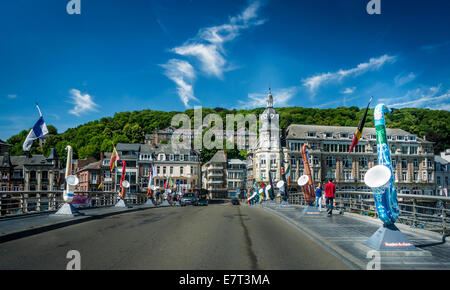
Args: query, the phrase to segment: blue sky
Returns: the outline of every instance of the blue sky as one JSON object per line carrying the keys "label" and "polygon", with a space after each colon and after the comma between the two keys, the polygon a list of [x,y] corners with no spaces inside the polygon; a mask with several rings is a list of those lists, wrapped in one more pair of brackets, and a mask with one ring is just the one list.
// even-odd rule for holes
{"label": "blue sky", "polygon": [[65,11],[68,0],[26,1],[2,1],[0,20],[0,138],[4,140],[24,129],[30,129],[39,116],[34,104],[38,101],[47,124],[52,124],[60,131],[119,112],[147,109],[173,111],[195,106],[237,108],[251,108],[263,105],[270,84],[277,106],[297,106],[323,108],[355,105],[363,108],[372,94],[376,103],[383,102],[394,107],[415,107],[450,110],[450,2],[434,0],[430,1],[381,0],[382,15],[369,15],[366,11],[367,0],[326,1],[322,0],[216,0],[136,0],[130,1],[108,0],[81,0],[81,15],[70,15]]}

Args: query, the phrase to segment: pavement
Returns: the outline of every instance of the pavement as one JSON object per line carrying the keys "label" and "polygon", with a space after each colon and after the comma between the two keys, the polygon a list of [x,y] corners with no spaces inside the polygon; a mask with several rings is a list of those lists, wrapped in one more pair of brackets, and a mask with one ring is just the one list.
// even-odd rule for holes
{"label": "pavement", "polygon": [[65,269],[69,260],[65,257],[70,250],[80,251],[81,261],[81,269],[105,269],[208,270],[272,270],[323,269],[351,269],[352,267],[313,241],[308,236],[286,222],[259,208],[242,205],[234,206],[228,202],[199,207],[176,207],[154,208],[147,210],[140,210],[101,217],[21,238],[0,243],[0,269]]}
{"label": "pavement", "polygon": [[[302,216],[301,212],[305,207],[297,205],[290,205],[286,207],[262,205],[253,206],[274,215],[290,224],[309,237],[324,248],[335,255],[355,269],[366,269],[369,262],[373,261],[373,250],[363,243],[382,226],[382,222],[375,218],[349,213],[339,214],[339,211],[333,210],[334,214],[329,218],[324,209],[320,216]],[[450,245],[440,234],[420,229],[415,229],[405,225],[396,224],[405,236],[417,247],[418,251],[411,252],[404,251],[388,252],[382,251],[376,252],[380,258],[380,270],[405,269],[431,269],[435,270],[450,269]]]}
{"label": "pavement", "polygon": [[5,217],[0,218],[0,243],[44,232],[94,219],[129,212],[152,208],[146,205],[139,205],[128,208],[113,207],[106,207],[83,209],[79,209],[81,215],[75,216],[54,216],[55,211],[39,214],[34,214],[21,216]]}

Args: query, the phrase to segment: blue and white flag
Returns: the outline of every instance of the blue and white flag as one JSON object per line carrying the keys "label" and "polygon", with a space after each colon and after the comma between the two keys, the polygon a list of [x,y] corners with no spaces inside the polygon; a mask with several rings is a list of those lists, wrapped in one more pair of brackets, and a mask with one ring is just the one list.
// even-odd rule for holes
{"label": "blue and white flag", "polygon": [[39,119],[30,131],[24,143],[23,144],[23,151],[30,151],[31,146],[32,148],[33,141],[44,136],[44,135],[48,134],[48,130],[44,120],[41,112],[38,106],[39,105],[36,105],[40,115]]}

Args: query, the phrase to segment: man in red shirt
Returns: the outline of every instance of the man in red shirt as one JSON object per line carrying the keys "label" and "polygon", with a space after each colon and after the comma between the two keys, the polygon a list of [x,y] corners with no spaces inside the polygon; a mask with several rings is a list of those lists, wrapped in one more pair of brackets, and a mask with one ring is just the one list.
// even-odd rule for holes
{"label": "man in red shirt", "polygon": [[328,216],[331,216],[332,214],[333,207],[335,194],[336,190],[335,184],[332,183],[333,179],[331,178],[330,178],[328,183],[325,186],[325,193],[327,209]]}

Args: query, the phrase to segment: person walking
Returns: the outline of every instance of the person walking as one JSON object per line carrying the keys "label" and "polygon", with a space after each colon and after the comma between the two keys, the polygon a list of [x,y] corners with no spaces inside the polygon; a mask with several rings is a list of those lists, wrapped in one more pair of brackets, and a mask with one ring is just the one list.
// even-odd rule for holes
{"label": "person walking", "polygon": [[315,190],[316,197],[315,202],[315,206],[318,207],[320,212],[322,208],[322,201],[321,203],[322,197],[322,192],[321,183],[318,183],[318,184]]}
{"label": "person walking", "polygon": [[334,204],[334,199],[336,191],[336,188],[334,183],[333,185],[333,180],[334,179],[330,178],[328,183],[325,186],[325,193],[327,209],[328,216],[331,216]]}

